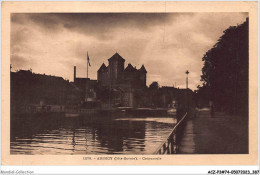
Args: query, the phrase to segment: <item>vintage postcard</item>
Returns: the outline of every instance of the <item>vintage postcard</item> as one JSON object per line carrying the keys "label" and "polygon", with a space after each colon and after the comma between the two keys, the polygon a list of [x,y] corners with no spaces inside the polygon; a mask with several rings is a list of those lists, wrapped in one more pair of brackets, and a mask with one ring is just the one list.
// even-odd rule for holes
{"label": "vintage postcard", "polygon": [[258,165],[258,59],[257,39],[258,35],[257,2],[2,2],[2,9],[2,124],[2,165],[9,165]]}

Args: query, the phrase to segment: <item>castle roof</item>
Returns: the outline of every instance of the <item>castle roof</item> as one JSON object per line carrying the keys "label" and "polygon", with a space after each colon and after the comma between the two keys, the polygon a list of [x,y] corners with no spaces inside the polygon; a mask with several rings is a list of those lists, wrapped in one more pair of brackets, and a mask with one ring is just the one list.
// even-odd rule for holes
{"label": "castle roof", "polygon": [[124,59],[116,52],[112,57],[107,60],[109,61],[116,60],[123,61],[124,63],[125,59]]}
{"label": "castle roof", "polygon": [[146,69],[145,68],[143,64],[139,70],[140,71],[146,73],[147,73]]}
{"label": "castle roof", "polygon": [[107,68],[107,66],[103,63],[99,69],[98,68],[98,72],[103,71],[101,70],[106,70]]}
{"label": "castle roof", "polygon": [[136,71],[136,68],[135,68],[129,63],[127,67],[126,66],[125,71]]}

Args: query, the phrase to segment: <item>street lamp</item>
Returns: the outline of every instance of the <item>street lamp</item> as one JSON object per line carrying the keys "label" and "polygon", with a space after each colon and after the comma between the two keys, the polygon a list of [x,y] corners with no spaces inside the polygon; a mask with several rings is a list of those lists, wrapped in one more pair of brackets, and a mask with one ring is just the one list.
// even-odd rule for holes
{"label": "street lamp", "polygon": [[186,81],[186,89],[188,89],[188,76],[189,72],[188,69],[185,73],[187,74]]}

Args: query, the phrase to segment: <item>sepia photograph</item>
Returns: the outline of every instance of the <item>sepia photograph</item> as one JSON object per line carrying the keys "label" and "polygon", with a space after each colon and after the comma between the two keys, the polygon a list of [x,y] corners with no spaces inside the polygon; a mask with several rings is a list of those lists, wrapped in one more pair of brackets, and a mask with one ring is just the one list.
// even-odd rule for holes
{"label": "sepia photograph", "polygon": [[250,155],[250,121],[253,116],[257,122],[257,115],[250,116],[250,103],[249,99],[250,91],[250,54],[249,42],[251,17],[248,11],[220,12],[173,12],[135,12],[85,12],[37,12],[15,11],[10,13],[10,55],[8,64],[9,83],[10,116],[6,118],[10,126],[9,133],[8,154],[13,157],[25,155],[38,156],[66,156],[70,155],[91,156],[82,158],[96,161],[109,159],[108,155],[137,155],[149,157],[128,157],[127,160],[159,161],[166,156],[207,155],[243,155]]}
{"label": "sepia photograph", "polygon": [[12,13],[11,18],[11,63],[10,67],[11,81],[11,142],[10,146],[11,154],[169,154],[173,153],[182,154],[192,153],[203,154],[223,154],[248,153],[248,21],[248,13],[64,13],[29,13]]}

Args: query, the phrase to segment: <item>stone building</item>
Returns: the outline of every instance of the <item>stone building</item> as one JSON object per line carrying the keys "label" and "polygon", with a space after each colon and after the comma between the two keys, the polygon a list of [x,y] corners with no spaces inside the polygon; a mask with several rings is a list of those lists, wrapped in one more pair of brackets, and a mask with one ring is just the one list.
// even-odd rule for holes
{"label": "stone building", "polygon": [[121,57],[117,52],[112,57],[108,59],[108,67],[103,63],[100,67],[97,72],[97,82],[99,87],[108,88],[111,93],[113,92],[113,97],[110,97],[115,105],[121,106],[125,106],[130,107],[139,106],[138,102],[138,98],[140,98],[140,94],[144,93],[146,86],[146,76],[147,72],[143,64],[139,69],[138,69],[130,64],[129,63],[125,69],[125,59]]}
{"label": "stone building", "polygon": [[159,107],[165,107],[163,108],[172,107],[176,107],[177,105],[176,103],[188,104],[192,104],[193,98],[193,91],[190,89],[186,89],[188,88],[182,89],[168,86],[164,86],[159,89],[160,96],[159,100],[161,101],[161,106]]}
{"label": "stone building", "polygon": [[67,80],[65,80],[61,77],[54,76],[42,74],[33,73],[32,70],[20,70],[16,72],[10,72],[10,87],[11,113],[14,114],[30,113],[37,112],[60,112],[64,110],[64,106],[73,105],[78,104],[80,100],[81,95],[79,89]]}
{"label": "stone building", "polygon": [[85,101],[85,102],[90,101],[95,101],[96,99],[96,92],[97,84],[97,80],[92,80],[89,78],[80,78],[76,76],[76,66],[74,66],[74,85],[79,88],[80,92],[81,92],[82,102]]}

